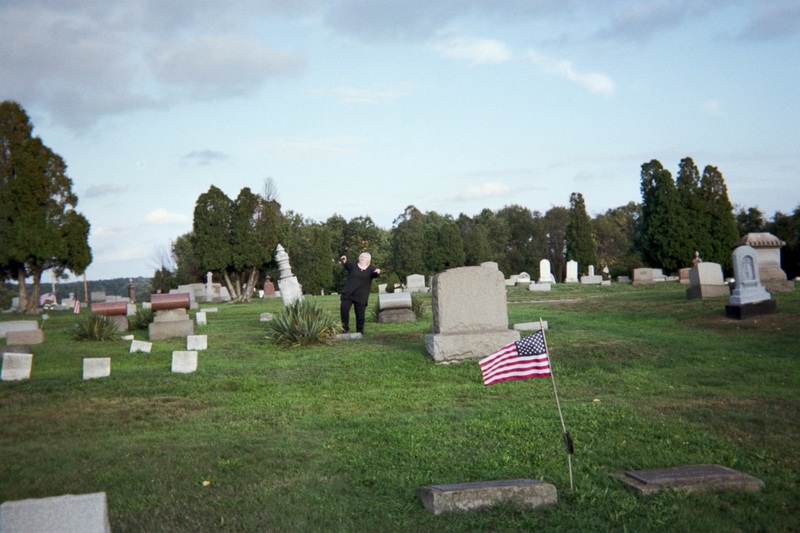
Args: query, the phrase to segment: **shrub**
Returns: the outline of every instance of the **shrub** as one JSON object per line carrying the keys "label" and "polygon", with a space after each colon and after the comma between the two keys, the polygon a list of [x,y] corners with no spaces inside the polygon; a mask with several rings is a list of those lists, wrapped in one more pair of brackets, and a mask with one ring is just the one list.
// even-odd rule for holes
{"label": "shrub", "polygon": [[412,309],[418,319],[420,319],[424,317],[427,311],[427,306],[425,298],[415,293],[412,296]]}
{"label": "shrub", "polygon": [[396,273],[392,273],[388,278],[387,283],[386,292],[391,293],[395,292],[395,285],[400,285],[400,280]]}
{"label": "shrub", "polygon": [[330,344],[341,331],[341,326],[337,320],[319,306],[314,298],[304,298],[285,308],[274,317],[267,325],[268,330],[265,338],[280,346],[289,347],[304,346],[318,344]]}
{"label": "shrub", "polygon": [[88,340],[101,341],[118,340],[120,335],[116,325],[113,321],[104,315],[94,314],[81,314],[78,318],[74,329],[72,335],[74,339],[79,341]]}
{"label": "shrub", "polygon": [[134,315],[128,317],[129,329],[132,330],[143,330],[148,329],[149,324],[153,322],[155,314],[151,309],[139,308]]}

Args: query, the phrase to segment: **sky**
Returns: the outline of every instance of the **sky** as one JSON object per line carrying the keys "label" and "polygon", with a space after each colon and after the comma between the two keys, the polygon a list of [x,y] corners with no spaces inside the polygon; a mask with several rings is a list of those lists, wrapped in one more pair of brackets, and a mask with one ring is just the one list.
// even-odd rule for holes
{"label": "sky", "polygon": [[285,0],[0,0],[0,100],[17,100],[30,115],[36,136],[66,161],[80,211],[90,221],[93,262],[86,271],[89,280],[152,275],[173,240],[191,230],[195,201],[214,184],[233,200],[244,186],[259,194],[270,179],[283,209],[321,223],[336,213],[348,220],[365,215],[387,230],[407,206],[456,217],[516,204],[543,213],[555,206],[568,207],[571,193],[581,192],[591,217],[640,198],[640,165],[656,158],[675,175],[681,158],[691,157],[700,170],[711,164],[723,173],[731,202],[738,207],[757,207],[770,219],[777,210],[788,214],[800,205],[800,104],[800,2],[791,0]]}

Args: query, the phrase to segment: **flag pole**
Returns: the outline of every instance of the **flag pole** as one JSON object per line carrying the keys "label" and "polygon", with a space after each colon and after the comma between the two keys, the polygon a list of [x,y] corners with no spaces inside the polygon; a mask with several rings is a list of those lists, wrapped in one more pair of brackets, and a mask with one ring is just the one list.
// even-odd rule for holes
{"label": "flag pole", "polygon": [[569,477],[571,491],[574,487],[573,482],[572,459],[572,455],[574,451],[574,447],[571,435],[567,430],[564,421],[557,390],[552,364],[550,360],[549,352],[547,345],[546,337],[544,332],[545,328],[541,317],[540,318],[540,329],[544,343],[545,351],[548,361],[548,365],[550,369],[550,373],[556,404],[561,424],[568,457]]}

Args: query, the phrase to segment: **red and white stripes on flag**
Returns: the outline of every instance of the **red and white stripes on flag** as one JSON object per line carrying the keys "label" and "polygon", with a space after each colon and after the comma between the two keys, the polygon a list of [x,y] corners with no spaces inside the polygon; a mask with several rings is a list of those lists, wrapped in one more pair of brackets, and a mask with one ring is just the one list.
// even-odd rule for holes
{"label": "red and white stripes on flag", "polygon": [[73,307],[73,313],[76,314],[80,314],[80,301],[76,299],[74,302]]}
{"label": "red and white stripes on flag", "polygon": [[479,362],[483,377],[483,382],[485,386],[505,381],[542,377],[546,377],[551,375],[549,360],[542,330],[536,333],[513,343],[507,345]]}

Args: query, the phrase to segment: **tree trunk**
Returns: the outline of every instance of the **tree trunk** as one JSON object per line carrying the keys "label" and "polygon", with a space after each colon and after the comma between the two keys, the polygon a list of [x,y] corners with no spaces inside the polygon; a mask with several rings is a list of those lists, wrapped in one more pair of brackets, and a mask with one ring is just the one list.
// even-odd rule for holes
{"label": "tree trunk", "polygon": [[253,267],[248,278],[247,284],[243,293],[242,298],[242,302],[250,302],[254,293],[256,285],[258,281],[259,275],[258,269],[255,267]]}
{"label": "tree trunk", "polygon": [[27,288],[25,282],[27,275],[24,267],[20,266],[17,273],[17,279],[19,290],[19,297],[18,312],[23,313],[27,312],[28,302],[28,297]]}
{"label": "tree trunk", "polygon": [[225,283],[231,297],[231,301],[238,301],[239,292],[237,287],[235,287],[227,271],[223,270],[222,272]]}

